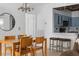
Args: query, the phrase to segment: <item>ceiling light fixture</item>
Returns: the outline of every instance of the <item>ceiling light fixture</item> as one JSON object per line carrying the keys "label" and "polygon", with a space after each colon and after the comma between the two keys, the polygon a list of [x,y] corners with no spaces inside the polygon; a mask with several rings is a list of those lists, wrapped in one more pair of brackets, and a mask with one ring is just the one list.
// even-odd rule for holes
{"label": "ceiling light fixture", "polygon": [[21,10],[23,12],[30,12],[34,9],[32,8],[31,8],[29,4],[25,3],[23,3],[21,7],[18,8],[18,10]]}

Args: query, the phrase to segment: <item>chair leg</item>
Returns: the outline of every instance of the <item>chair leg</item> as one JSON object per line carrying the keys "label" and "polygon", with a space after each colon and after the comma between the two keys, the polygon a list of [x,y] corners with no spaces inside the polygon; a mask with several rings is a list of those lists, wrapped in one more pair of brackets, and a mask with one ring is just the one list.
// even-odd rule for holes
{"label": "chair leg", "polygon": [[31,56],[35,56],[34,52],[32,50],[31,55]]}
{"label": "chair leg", "polygon": [[34,57],[36,54],[36,48],[33,48],[32,51]]}
{"label": "chair leg", "polygon": [[44,50],[42,48],[42,54],[44,57]]}
{"label": "chair leg", "polygon": [[12,49],[10,49],[10,54],[12,57]]}
{"label": "chair leg", "polygon": [[33,53],[31,51],[30,56],[33,56]]}
{"label": "chair leg", "polygon": [[24,56],[28,56],[28,54],[24,54]]}
{"label": "chair leg", "polygon": [[0,57],[2,54],[2,47],[0,42]]}

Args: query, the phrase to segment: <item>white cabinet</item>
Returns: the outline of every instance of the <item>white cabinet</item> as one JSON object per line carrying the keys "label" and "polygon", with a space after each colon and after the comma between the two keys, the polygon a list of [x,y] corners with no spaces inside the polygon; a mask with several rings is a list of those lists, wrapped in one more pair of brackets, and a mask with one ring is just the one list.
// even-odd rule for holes
{"label": "white cabinet", "polygon": [[36,16],[34,14],[30,14],[26,13],[25,15],[26,19],[26,34],[28,35],[32,35],[34,37],[36,34],[36,29],[37,28],[36,24],[37,26],[36,21]]}

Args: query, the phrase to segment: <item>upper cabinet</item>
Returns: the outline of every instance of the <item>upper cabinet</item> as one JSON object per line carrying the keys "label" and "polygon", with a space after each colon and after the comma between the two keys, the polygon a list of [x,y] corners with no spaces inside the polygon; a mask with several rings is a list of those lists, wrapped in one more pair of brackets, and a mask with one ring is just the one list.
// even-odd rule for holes
{"label": "upper cabinet", "polygon": [[79,33],[79,4],[75,4],[73,5],[65,6],[54,8],[53,8],[54,22],[54,32],[65,33]]}
{"label": "upper cabinet", "polygon": [[[54,32],[55,32],[59,33],[57,32],[61,33],[78,33],[79,31],[79,17],[77,16],[72,16],[72,14],[75,14],[73,13],[68,11],[64,11],[54,10],[53,14],[54,16]],[[79,12],[75,12],[78,13],[79,13]],[[71,28],[72,28],[72,29],[71,30]]]}
{"label": "upper cabinet", "polygon": [[60,26],[63,27],[68,26],[72,26],[72,18],[68,16],[63,15],[55,13],[54,16],[54,22],[55,24],[54,25],[58,27]]}

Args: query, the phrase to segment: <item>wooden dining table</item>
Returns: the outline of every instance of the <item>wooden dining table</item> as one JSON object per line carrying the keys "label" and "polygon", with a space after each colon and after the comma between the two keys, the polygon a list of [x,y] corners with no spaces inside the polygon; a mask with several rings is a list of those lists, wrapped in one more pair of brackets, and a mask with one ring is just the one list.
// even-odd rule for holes
{"label": "wooden dining table", "polygon": [[[14,54],[16,44],[19,44],[20,43],[19,40],[0,40],[0,51],[2,51],[3,49],[1,48],[4,48],[4,50],[3,55],[6,56],[6,45],[11,45],[12,49],[12,54],[10,55],[15,56],[15,52]],[[1,56],[2,54],[2,52],[0,52]],[[3,43],[4,46],[2,46]]]}

